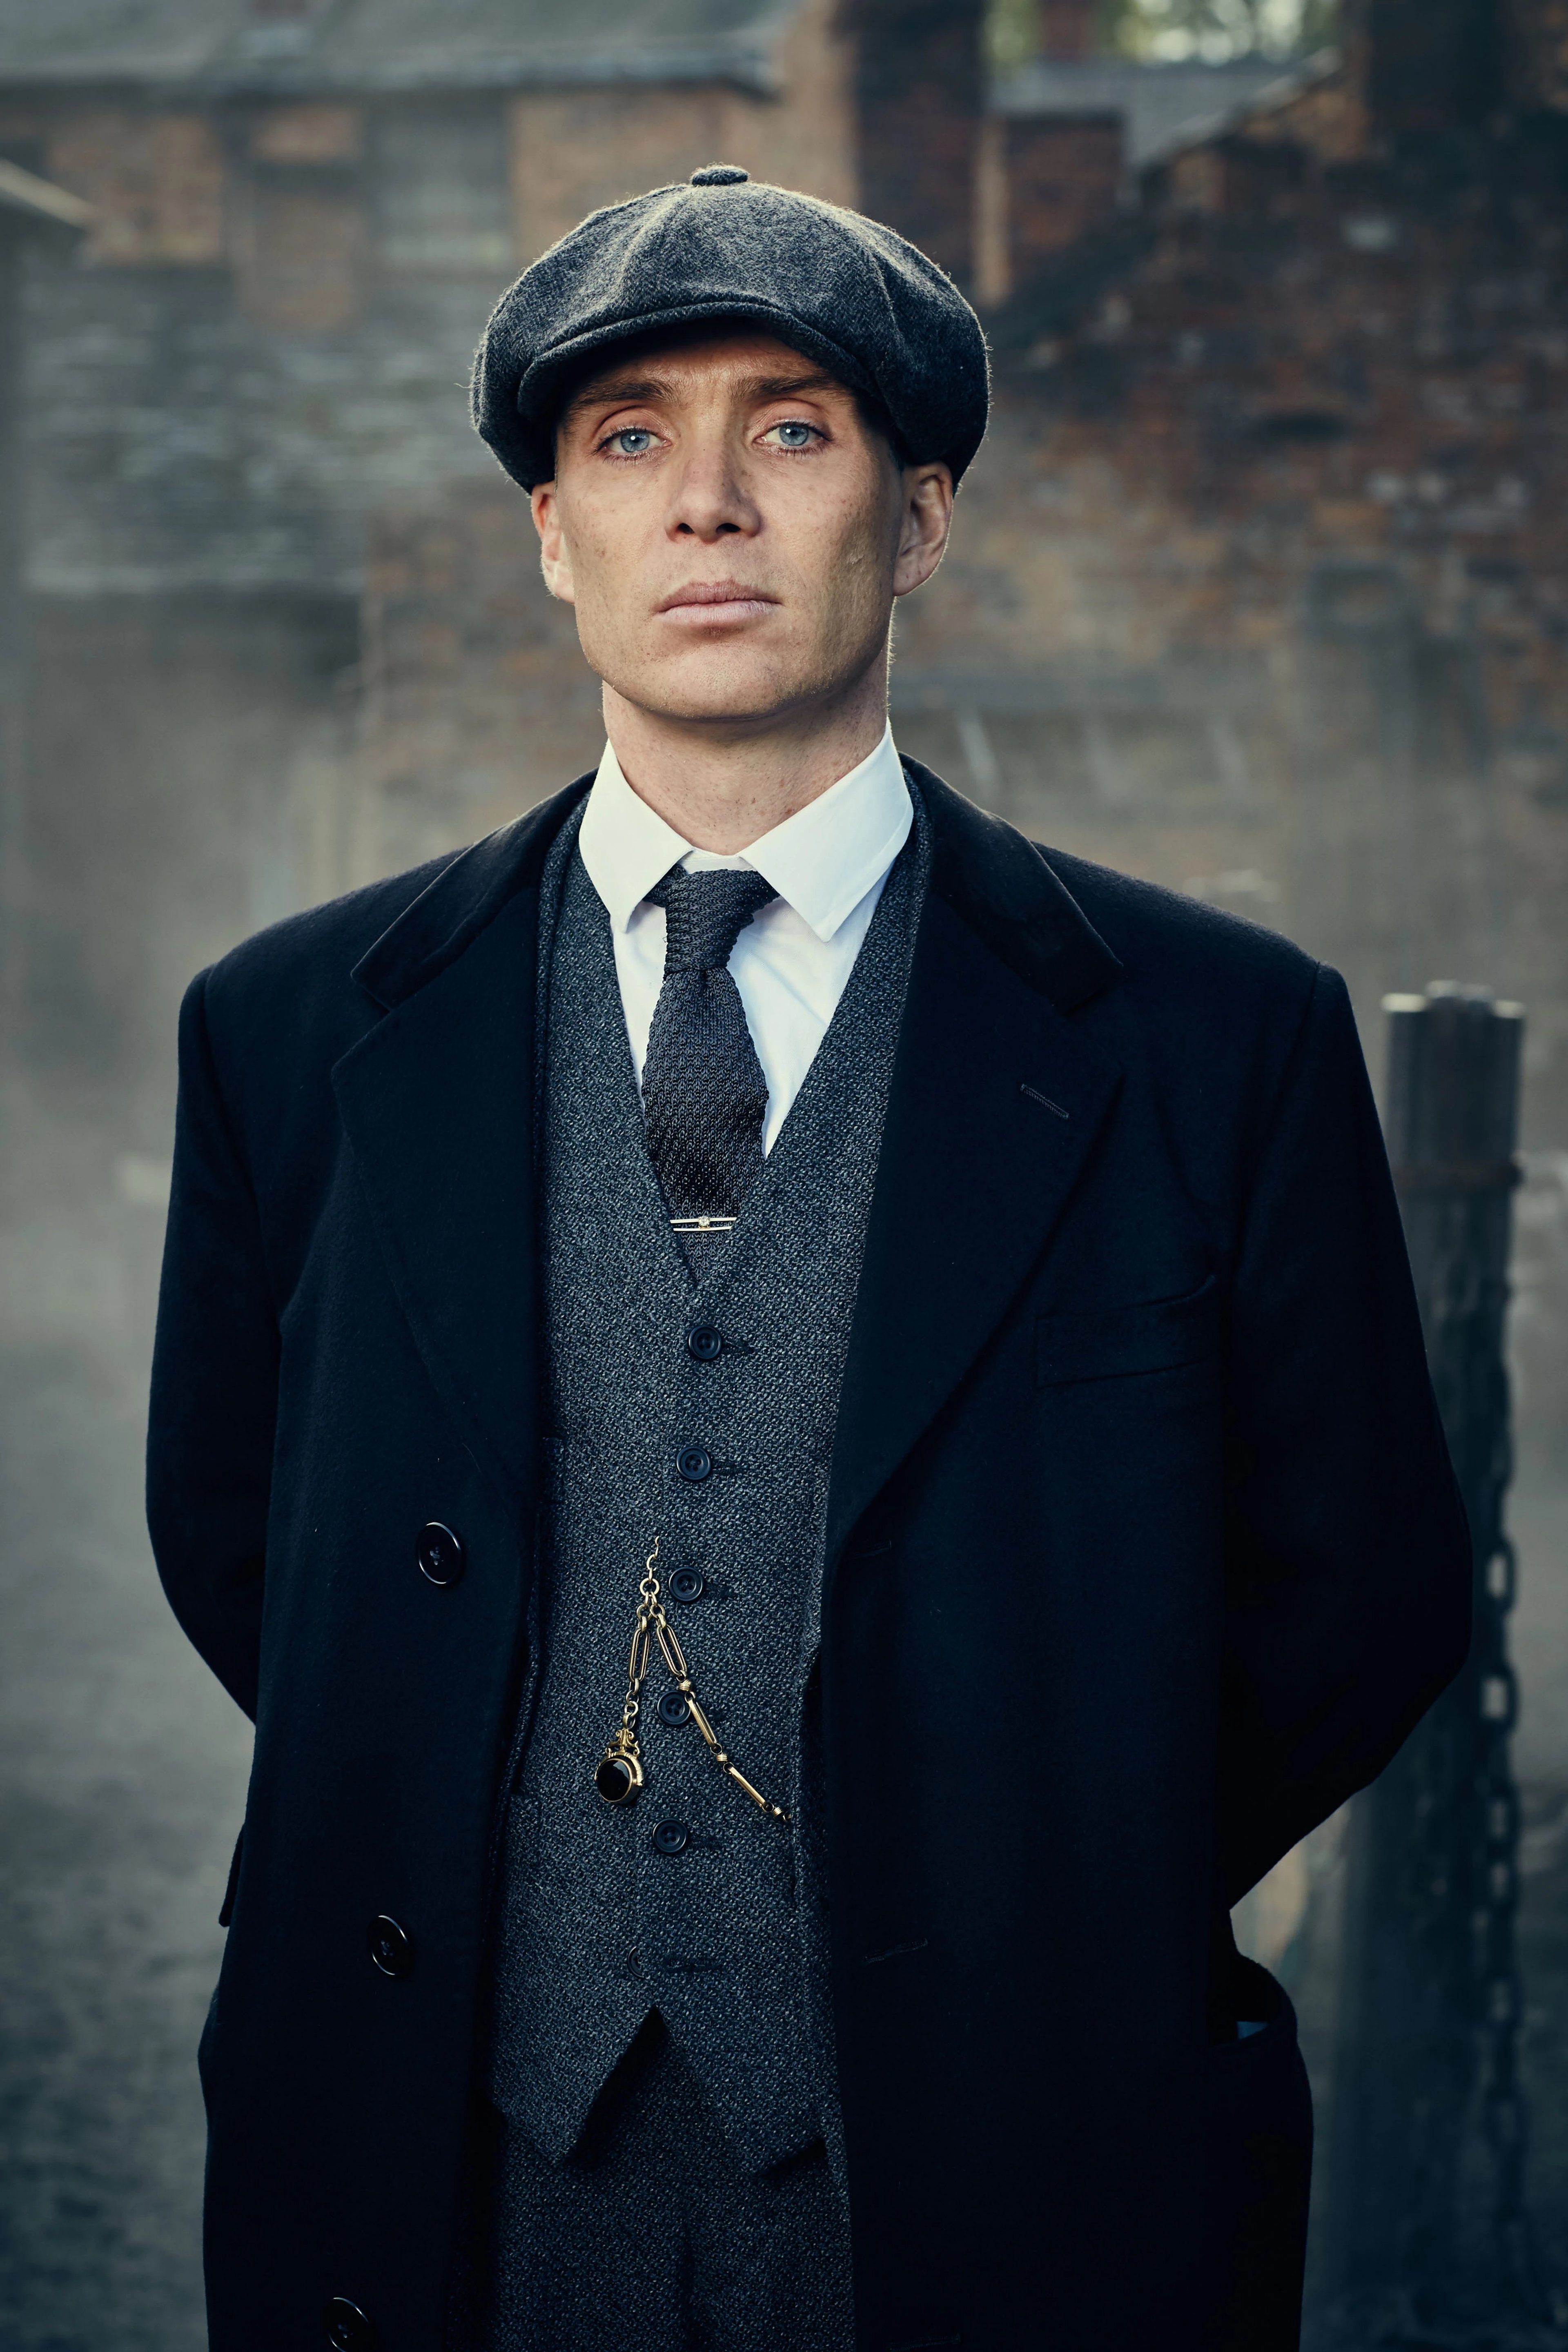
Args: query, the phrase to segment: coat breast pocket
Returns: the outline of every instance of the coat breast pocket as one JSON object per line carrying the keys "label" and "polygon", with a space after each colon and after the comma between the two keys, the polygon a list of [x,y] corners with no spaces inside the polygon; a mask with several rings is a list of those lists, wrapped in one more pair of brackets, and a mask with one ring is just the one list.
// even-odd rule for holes
{"label": "coat breast pocket", "polygon": [[1035,1374],[1037,1388],[1150,1374],[1199,1362],[1218,1354],[1220,1284],[1213,1275],[1194,1291],[1169,1298],[1108,1306],[1101,1309],[1038,1314],[1035,1326]]}

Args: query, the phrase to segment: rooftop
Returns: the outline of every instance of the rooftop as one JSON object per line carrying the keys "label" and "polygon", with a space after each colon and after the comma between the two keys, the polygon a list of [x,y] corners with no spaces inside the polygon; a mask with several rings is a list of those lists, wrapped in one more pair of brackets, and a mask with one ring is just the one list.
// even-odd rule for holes
{"label": "rooftop", "polygon": [[1286,100],[1338,68],[1338,55],[1328,50],[1316,57],[1289,63],[1253,57],[1216,65],[1195,60],[1163,65],[1110,58],[1082,61],[1036,61],[992,86],[991,105],[1002,114],[1032,118],[1115,115],[1125,120],[1129,164],[1137,170],[1233,128],[1253,113]]}
{"label": "rooftop", "polygon": [[151,86],[228,94],[362,93],[632,80],[725,80],[767,90],[774,85],[772,46],[801,0],[579,0],[569,9],[552,0],[0,0],[0,86]]}

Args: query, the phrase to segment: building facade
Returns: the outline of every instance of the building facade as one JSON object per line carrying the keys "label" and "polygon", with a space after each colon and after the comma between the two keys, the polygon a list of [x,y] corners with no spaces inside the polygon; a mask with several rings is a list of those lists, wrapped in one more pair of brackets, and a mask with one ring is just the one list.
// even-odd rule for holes
{"label": "building facade", "polygon": [[1342,52],[1296,67],[1139,68],[1095,56],[1088,0],[1049,0],[1037,60],[988,87],[980,0],[584,0],[572,29],[541,1],[140,0],[106,19],[84,0],[0,3],[0,155],[92,206],[75,262],[28,275],[22,406],[32,668],[26,861],[28,1019],[39,1048],[136,1075],[162,1099],[173,995],[193,965],[268,917],[482,832],[589,764],[598,750],[597,688],[538,578],[525,504],[469,431],[463,391],[472,345],[500,289],[584,212],[719,158],[890,219],[952,268],[984,309],[996,353],[996,424],[962,495],[951,557],[900,622],[894,705],[906,746],[1041,835],[1279,924],[1346,967],[1365,1018],[1382,992],[1447,972],[1528,998],[1535,1139],[1568,1129],[1568,982],[1559,912],[1568,877],[1568,576],[1561,534],[1568,305],[1560,222],[1568,144],[1568,26],[1558,0],[1348,0]]}

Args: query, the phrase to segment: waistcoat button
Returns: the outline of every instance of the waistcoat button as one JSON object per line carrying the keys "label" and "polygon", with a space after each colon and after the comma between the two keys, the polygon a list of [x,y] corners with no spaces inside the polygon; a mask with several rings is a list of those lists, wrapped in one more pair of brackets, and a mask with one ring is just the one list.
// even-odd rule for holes
{"label": "waistcoat button", "polygon": [[660,1696],[657,1711],[660,1720],[668,1726],[678,1726],[686,1722],[689,1716],[689,1708],[687,1701],[678,1690],[668,1689]]}
{"label": "waistcoat button", "polygon": [[344,2297],[335,2295],[326,2305],[324,2315],[327,2340],[336,2352],[369,2352],[374,2342],[375,2332],[372,2323],[361,2308]]}
{"label": "waistcoat button", "polygon": [[657,1824],[652,1832],[652,1843],[655,1850],[661,1854],[676,1855],[684,1851],[689,1841],[689,1828],[685,1822],[666,1821]]}
{"label": "waistcoat button", "polygon": [[713,1466],[712,1458],[706,1449],[700,1445],[693,1444],[683,1447],[677,1455],[677,1467],[681,1476],[689,1483],[701,1483],[710,1475]]}
{"label": "waistcoat button", "polygon": [[689,1330],[686,1342],[689,1354],[697,1362],[708,1363],[717,1360],[723,1351],[724,1342],[722,1334],[717,1328],[710,1325],[700,1325]]}
{"label": "waistcoat button", "polygon": [[416,1548],[417,1564],[424,1576],[435,1585],[445,1588],[456,1585],[462,1577],[466,1563],[466,1549],[460,1537],[441,1522],[430,1522],[421,1530]]}
{"label": "waistcoat button", "polygon": [[385,1915],[378,1915],[370,1924],[367,1933],[371,1956],[377,1969],[391,1979],[405,1979],[414,1972],[416,1950],[413,1939],[396,1922]]}
{"label": "waistcoat button", "polygon": [[701,1597],[705,1589],[705,1580],[700,1570],[691,1566],[681,1566],[673,1570],[668,1580],[670,1593],[677,1601],[683,1603],[694,1602]]}

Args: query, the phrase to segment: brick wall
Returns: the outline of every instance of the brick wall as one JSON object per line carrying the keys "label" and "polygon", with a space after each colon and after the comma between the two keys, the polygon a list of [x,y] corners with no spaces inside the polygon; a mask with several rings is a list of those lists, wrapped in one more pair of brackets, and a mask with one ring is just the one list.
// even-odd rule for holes
{"label": "brick wall", "polygon": [[[1089,276],[1076,249],[1038,287],[1037,331],[1020,323],[1001,363],[996,425],[959,503],[952,553],[901,618],[899,678],[932,756],[1051,838],[1262,915],[1348,967],[1366,1017],[1384,988],[1479,974],[1529,1002],[1533,1134],[1547,1141],[1568,1129],[1568,574],[1560,520],[1568,504],[1568,254],[1558,233],[1568,181],[1568,131],[1528,124],[1452,155],[1450,177],[1344,149],[1356,102],[1319,94],[1328,162],[1282,130],[1194,151],[1155,188],[1148,251]],[[1010,679],[1032,671],[1039,715],[1021,711]],[[921,677],[944,681],[929,716],[919,712]]]}
{"label": "brick wall", "polygon": [[598,686],[578,650],[573,612],[549,597],[539,573],[537,543],[525,497],[497,472],[493,480],[445,501],[439,512],[427,506],[383,512],[371,528],[362,612],[363,689],[356,770],[363,815],[354,840],[355,879],[395,869],[500,825],[597,761],[603,740]]}
{"label": "brick wall", "polygon": [[1359,0],[1370,47],[1368,92],[1372,110],[1381,127],[1396,137],[1424,137],[1463,124],[1482,124],[1500,103],[1505,90],[1508,26],[1504,8],[1495,0]]}
{"label": "brick wall", "polygon": [[89,106],[49,123],[46,135],[46,175],[93,204],[96,216],[82,256],[89,267],[207,266],[220,261],[224,251],[224,163],[221,142],[214,124],[199,112]]}
{"label": "brick wall", "polygon": [[1513,53],[1510,60],[1515,93],[1526,102],[1558,110],[1568,110],[1568,0],[1513,0],[1511,17]]}
{"label": "brick wall", "polygon": [[1026,289],[1037,274],[1040,264],[1105,224],[1117,211],[1124,176],[1124,135],[1120,116],[1016,119],[996,125],[1003,140],[1006,195],[1007,290]]}
{"label": "brick wall", "polygon": [[856,39],[856,99],[861,198],[865,209],[913,240],[965,286],[973,279],[977,145],[984,104],[981,0],[847,0],[846,19]]}
{"label": "brick wall", "polygon": [[758,178],[802,189],[835,203],[855,205],[858,197],[851,111],[851,49],[839,26],[836,0],[809,0],[777,48],[778,96],[767,100],[725,86],[654,89],[626,85],[578,90],[542,90],[518,96],[510,106],[515,243],[521,264],[539,255],[589,212],[660,184],[688,179],[692,170],[715,159],[739,163]]}

